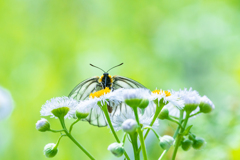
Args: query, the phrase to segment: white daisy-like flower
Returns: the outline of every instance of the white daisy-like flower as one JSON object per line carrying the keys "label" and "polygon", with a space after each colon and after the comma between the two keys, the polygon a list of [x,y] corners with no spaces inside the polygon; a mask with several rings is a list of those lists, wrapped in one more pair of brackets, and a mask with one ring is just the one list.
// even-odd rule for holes
{"label": "white daisy-like flower", "polygon": [[77,107],[78,101],[72,98],[66,97],[55,97],[57,98],[52,98],[52,99],[47,101],[42,107],[40,112],[41,114],[41,116],[51,116],[51,118],[56,117],[54,118],[58,118],[51,112],[56,109],[60,109],[66,107],[69,109],[67,113],[64,117],[65,118],[72,118],[73,114],[74,116],[75,110],[76,105]]}
{"label": "white daisy-like flower", "polygon": [[[135,120],[135,115],[133,109],[128,106],[125,104],[124,103],[125,107],[121,108],[124,109],[120,112],[115,113],[114,116],[111,117],[111,121],[114,128],[117,131],[121,129],[122,129],[122,125],[127,119],[131,119]],[[143,113],[141,109],[138,109],[138,113],[139,121],[140,124],[143,124],[143,126],[149,126],[152,121],[153,117],[153,112],[148,110],[152,108],[151,107],[147,107]],[[153,127],[157,127],[158,125],[158,121],[155,121],[154,125],[153,123]]]}
{"label": "white daisy-like flower", "polygon": [[184,105],[191,104],[195,104],[199,105],[200,101],[201,98],[199,94],[196,90],[192,90],[192,89],[191,87],[188,91],[186,88],[184,90],[176,91],[178,92],[173,91],[173,95],[174,94],[179,97],[184,101]]}
{"label": "white daisy-like flower", "polygon": [[215,105],[213,103],[208,97],[204,95],[205,96],[201,97],[200,102],[200,106],[199,104],[200,110],[200,111],[204,113],[208,113],[212,111],[214,108],[215,110]]}
{"label": "white daisy-like flower", "polygon": [[[178,108],[172,104],[170,103],[166,105],[162,108],[165,109],[166,107],[169,111],[169,115],[173,116],[174,117],[179,118],[180,116],[180,112],[179,108]],[[190,116],[198,112],[199,112],[199,107],[196,108],[198,109],[196,109],[192,112],[191,112]],[[187,117],[186,116],[186,112],[183,113],[183,118]],[[195,116],[194,116],[190,118],[195,118]]]}
{"label": "white daisy-like flower", "polygon": [[118,89],[117,91],[114,91],[119,97],[123,101],[127,99],[150,99],[151,93],[149,89],[143,88],[130,89],[126,89],[120,88],[122,89]]}
{"label": "white daisy-like flower", "polygon": [[[170,92],[172,93],[176,96],[180,98],[182,100],[183,100],[185,106],[188,105],[194,105],[198,106],[200,104],[200,100],[201,98],[198,93],[198,92],[194,90],[193,91],[191,87],[188,91],[186,88],[183,90],[178,91],[174,91]],[[179,108],[178,108],[172,104],[170,103],[165,106],[164,107],[164,108],[168,108],[169,112],[169,115],[180,118],[180,112]],[[199,107],[196,108],[196,109],[192,111],[190,115],[197,113],[199,111]],[[184,115],[183,118],[185,118],[186,113],[184,111]]]}
{"label": "white daisy-like flower", "polygon": [[155,89],[157,90],[152,91],[151,95],[152,99],[152,100],[156,100],[157,98],[158,102],[159,103],[162,98],[163,100],[163,101],[165,104],[169,102],[170,103],[171,103],[176,107],[180,109],[182,109],[184,106],[184,101],[180,99],[180,97],[174,92],[159,90]]}
{"label": "white daisy-like flower", "polygon": [[12,111],[14,107],[14,103],[11,95],[9,91],[1,87],[0,88],[0,120],[2,120],[6,118],[11,115]]}
{"label": "white daisy-like flower", "polygon": [[121,102],[121,98],[118,94],[117,90],[113,92],[107,87],[105,89],[92,93],[89,95],[89,99],[83,101],[79,103],[76,109],[79,112],[85,113],[89,113],[89,114],[85,119],[81,119],[84,121],[88,121],[90,124],[98,126],[107,126],[108,124],[103,111],[102,112],[101,106],[98,105],[99,101],[103,106],[106,102],[107,103],[108,111],[111,116],[111,113],[116,111],[118,109],[116,108]]}

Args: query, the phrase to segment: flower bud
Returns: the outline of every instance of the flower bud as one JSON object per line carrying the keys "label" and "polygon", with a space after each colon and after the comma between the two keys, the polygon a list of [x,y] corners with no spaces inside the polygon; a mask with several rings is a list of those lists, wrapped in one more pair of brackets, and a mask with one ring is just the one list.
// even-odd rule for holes
{"label": "flower bud", "polygon": [[162,120],[170,118],[169,117],[169,110],[166,108],[165,108],[159,113],[158,118]]}
{"label": "flower bud", "polygon": [[188,139],[194,141],[196,137],[194,134],[190,133],[189,134]]}
{"label": "flower bud", "polygon": [[185,111],[189,113],[190,113],[196,109],[197,109],[197,108],[199,104],[186,104],[184,108]]}
{"label": "flower bud", "polygon": [[36,124],[36,129],[39,131],[44,132],[50,130],[50,124],[47,119],[43,118],[40,119],[42,120],[38,120]]}
{"label": "flower bud", "polygon": [[149,104],[149,100],[147,99],[142,99],[142,100],[139,106],[138,107],[142,109],[145,109]]}
{"label": "flower bud", "polygon": [[51,111],[53,115],[59,118],[61,118],[65,116],[65,114],[66,116],[70,109],[69,108],[69,107],[62,107],[54,109]]}
{"label": "flower bud", "polygon": [[113,154],[117,157],[121,157],[124,153],[125,151],[123,147],[123,144],[121,143],[115,143],[117,142],[113,143],[108,146],[108,150],[110,150],[112,154]]}
{"label": "flower bud", "polygon": [[122,125],[122,127],[123,131],[128,133],[132,133],[136,132],[137,128],[138,128],[138,124],[137,124],[136,120],[130,119],[128,119],[124,121]]}
{"label": "flower bud", "polygon": [[173,144],[174,142],[174,138],[168,135],[164,135],[164,136],[160,138],[160,147],[165,150],[169,149]]}
{"label": "flower bud", "polygon": [[199,107],[201,112],[206,113],[208,113],[212,111],[215,107],[211,100],[210,99],[209,100],[207,96],[203,96],[202,98],[201,96],[201,101]]}
{"label": "flower bud", "polygon": [[204,146],[205,142],[206,141],[202,138],[196,138],[193,142],[192,147],[195,149],[200,149]]}
{"label": "flower bud", "polygon": [[89,114],[89,113],[80,112],[79,110],[76,110],[76,116],[78,119],[82,119],[86,118]]}
{"label": "flower bud", "polygon": [[140,106],[140,105],[142,101],[142,99],[139,99],[135,98],[133,99],[126,99],[125,102],[128,106],[132,107],[136,107]]}
{"label": "flower bud", "polygon": [[47,144],[44,148],[44,154],[47,158],[51,158],[55,156],[57,154],[58,150],[58,149],[54,143],[51,143]]}
{"label": "flower bud", "polygon": [[188,151],[191,147],[193,143],[194,142],[188,139],[186,141],[185,139],[182,143],[182,148],[184,151]]}

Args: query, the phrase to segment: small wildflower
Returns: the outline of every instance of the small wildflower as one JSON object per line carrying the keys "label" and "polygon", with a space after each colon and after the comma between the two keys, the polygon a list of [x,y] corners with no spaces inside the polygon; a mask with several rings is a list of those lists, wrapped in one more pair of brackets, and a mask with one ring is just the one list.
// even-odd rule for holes
{"label": "small wildflower", "polygon": [[137,128],[138,128],[138,124],[137,124],[136,120],[132,119],[128,119],[124,121],[122,125],[122,127],[123,131],[128,133],[132,133],[136,132]]}
{"label": "small wildflower", "polygon": [[115,143],[117,142],[113,143],[108,146],[108,150],[112,152],[111,153],[115,155],[116,157],[120,157],[124,154],[125,150],[124,151],[123,144],[121,143]]}
{"label": "small wildflower", "polygon": [[42,120],[37,121],[36,125],[36,129],[39,131],[44,132],[50,130],[50,124],[47,119],[43,118],[40,119]]}
{"label": "small wildflower", "polygon": [[214,109],[215,109],[215,107],[211,100],[206,96],[204,95],[205,96],[201,97],[201,101],[199,107],[201,112],[205,113],[209,113],[210,112]]}
{"label": "small wildflower", "polygon": [[174,142],[174,138],[168,135],[164,135],[163,137],[160,137],[160,144],[161,148],[165,150],[170,148],[173,144]]}
{"label": "small wildflower", "polygon": [[51,143],[47,144],[44,148],[44,154],[47,158],[51,158],[55,156],[57,154],[58,150],[58,149],[54,143]]}
{"label": "small wildflower", "polygon": [[75,112],[75,109],[73,109],[77,106],[78,102],[72,98],[64,97],[56,97],[58,98],[53,98],[49,101],[46,102],[42,107],[40,112],[41,114],[41,116],[49,116],[57,118],[57,117],[64,116],[64,118],[72,118],[72,116]]}

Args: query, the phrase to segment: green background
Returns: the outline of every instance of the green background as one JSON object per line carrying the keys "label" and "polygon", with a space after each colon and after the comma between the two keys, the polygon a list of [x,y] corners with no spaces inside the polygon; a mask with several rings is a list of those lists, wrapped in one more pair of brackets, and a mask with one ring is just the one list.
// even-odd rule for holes
{"label": "green background", "polygon": [[[207,142],[204,149],[200,150],[191,149],[188,153],[179,148],[177,160],[211,160],[216,159],[221,160],[240,159],[240,91],[240,0],[154,0],[149,1],[109,0],[37,0],[33,1],[27,0],[1,0],[0,5],[0,85],[6,88],[11,92],[15,102],[15,108],[10,118],[0,122],[0,160],[22,159],[27,160],[37,159],[42,160],[47,159],[43,154],[43,147],[48,143],[56,143],[59,134],[38,132],[35,128],[35,124],[40,118],[40,108],[45,102],[53,97],[68,95],[75,85],[85,79],[95,76],[101,76],[102,71],[90,66],[89,62],[106,70],[115,65],[124,62],[123,66],[110,71],[110,75],[119,75],[131,78],[138,81],[153,91],[156,88],[179,90],[192,87],[202,95],[207,95],[217,107],[212,113],[201,115],[191,120],[189,124],[194,124],[192,131],[199,137],[203,137]],[[114,138],[107,127],[101,128],[91,126],[86,122],[81,122],[74,128],[73,133],[77,140],[98,159],[117,159],[107,149],[108,145],[114,142]],[[73,160],[88,159],[69,139],[64,138],[59,147],[59,153],[53,159],[62,160],[69,159]],[[150,160],[158,159],[162,151],[156,138],[151,133],[147,140],[147,149]],[[158,131],[161,135],[166,134],[172,135],[176,126],[162,120]],[[48,118],[53,129],[60,129],[58,120]],[[172,150],[165,156],[165,160],[170,159]],[[133,152],[128,144],[127,152]],[[121,131],[117,134],[122,135]]]}

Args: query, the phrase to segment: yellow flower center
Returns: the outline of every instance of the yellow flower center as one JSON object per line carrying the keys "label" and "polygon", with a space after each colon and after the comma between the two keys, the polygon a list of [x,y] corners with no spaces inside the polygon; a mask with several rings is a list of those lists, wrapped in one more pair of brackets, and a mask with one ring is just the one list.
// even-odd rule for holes
{"label": "yellow flower center", "polygon": [[161,94],[165,93],[166,97],[171,96],[171,93],[169,91],[157,90],[157,89],[151,92],[154,94]]}
{"label": "yellow flower center", "polygon": [[98,97],[96,98],[98,98],[105,94],[109,93],[111,91],[107,86],[106,88],[95,92],[90,94],[89,97],[92,98]]}

